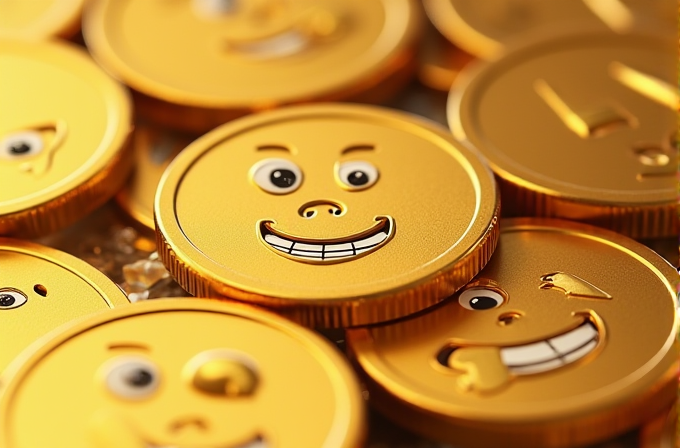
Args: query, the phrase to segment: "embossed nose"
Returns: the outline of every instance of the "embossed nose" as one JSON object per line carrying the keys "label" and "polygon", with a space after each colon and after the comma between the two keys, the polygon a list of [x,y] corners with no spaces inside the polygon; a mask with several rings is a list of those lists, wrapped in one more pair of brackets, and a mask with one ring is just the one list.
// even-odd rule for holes
{"label": "embossed nose", "polygon": [[346,208],[342,205],[336,202],[329,200],[318,200],[316,201],[311,201],[306,203],[299,208],[298,213],[300,216],[306,219],[311,219],[319,216],[325,214],[333,216],[341,216],[346,212]]}
{"label": "embossed nose", "polygon": [[224,359],[213,359],[202,364],[195,372],[192,379],[192,383],[195,389],[207,394],[232,398],[248,396],[252,395],[256,390],[258,383],[258,376],[253,370],[244,364],[236,360]]}

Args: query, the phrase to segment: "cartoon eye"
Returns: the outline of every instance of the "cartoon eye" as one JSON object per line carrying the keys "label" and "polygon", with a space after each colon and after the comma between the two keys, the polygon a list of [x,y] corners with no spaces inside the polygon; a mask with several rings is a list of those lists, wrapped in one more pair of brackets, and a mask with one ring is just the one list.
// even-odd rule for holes
{"label": "cartoon eye", "polygon": [[17,291],[5,290],[0,292],[0,310],[14,309],[19,307],[25,304],[28,300],[26,296],[21,293]]}
{"label": "cartoon eye", "polygon": [[298,166],[292,162],[284,159],[270,158],[261,161],[254,165],[251,171],[252,178],[258,186],[269,193],[278,194],[288,194],[298,189],[302,182],[302,173]]}
{"label": "cartoon eye", "polygon": [[461,293],[458,299],[460,305],[469,310],[478,311],[496,308],[503,304],[504,300],[503,296],[498,292],[490,289],[482,288],[471,288]]}
{"label": "cartoon eye", "polygon": [[350,190],[359,190],[368,188],[374,184],[378,179],[379,174],[377,168],[368,162],[362,161],[350,161],[338,165],[337,172],[337,179],[341,182],[342,186]]}
{"label": "cartoon eye", "polygon": [[0,158],[10,160],[39,154],[44,148],[44,141],[40,132],[34,131],[23,131],[10,134],[0,141]]}
{"label": "cartoon eye", "polygon": [[121,398],[134,400],[146,398],[155,392],[159,385],[160,379],[160,375],[156,366],[146,359],[134,357],[121,357],[113,360],[107,365],[108,369],[105,379],[107,388],[115,395]]}

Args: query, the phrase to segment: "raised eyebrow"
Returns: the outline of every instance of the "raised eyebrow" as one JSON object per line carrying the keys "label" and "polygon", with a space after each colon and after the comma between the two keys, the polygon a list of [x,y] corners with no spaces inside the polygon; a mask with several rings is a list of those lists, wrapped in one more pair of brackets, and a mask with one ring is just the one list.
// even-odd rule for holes
{"label": "raised eyebrow", "polygon": [[282,151],[290,153],[292,153],[291,149],[288,147],[284,145],[270,144],[266,144],[264,145],[260,145],[256,147],[257,151]]}
{"label": "raised eyebrow", "polygon": [[133,350],[150,351],[149,347],[142,344],[132,343],[117,343],[115,344],[109,344],[107,348],[110,350]]}
{"label": "raised eyebrow", "polygon": [[375,150],[375,145],[369,144],[354,144],[356,145],[351,145],[343,149],[341,153],[342,154],[344,155],[355,151],[371,151]]}

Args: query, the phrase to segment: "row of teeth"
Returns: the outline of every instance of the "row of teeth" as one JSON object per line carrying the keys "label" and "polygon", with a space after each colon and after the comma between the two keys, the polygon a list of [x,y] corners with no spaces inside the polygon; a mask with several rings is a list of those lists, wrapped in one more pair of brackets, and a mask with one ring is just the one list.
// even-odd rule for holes
{"label": "row of teeth", "polygon": [[[257,439],[242,445],[235,446],[230,448],[268,448],[269,446],[266,441],[258,437]],[[147,448],[183,448],[178,446],[174,445],[147,445]]]}
{"label": "row of teeth", "polygon": [[598,338],[598,332],[592,323],[588,322],[573,330],[554,338],[521,346],[501,348],[501,359],[511,372],[519,375],[540,373],[557,368],[580,359],[589,353],[597,346]]}
{"label": "row of teeth", "polygon": [[380,232],[378,233],[359,241],[339,244],[315,244],[303,243],[287,240],[272,234],[268,234],[264,236],[265,241],[278,250],[292,255],[306,258],[322,260],[354,256],[365,252],[375,247],[384,241],[388,236],[386,232]]}
{"label": "row of teeth", "polygon": [[298,30],[291,30],[289,31],[268,39],[260,41],[234,44],[232,44],[234,48],[241,52],[246,54],[251,57],[264,59],[269,58],[286,56],[301,52],[308,44],[308,38]]}

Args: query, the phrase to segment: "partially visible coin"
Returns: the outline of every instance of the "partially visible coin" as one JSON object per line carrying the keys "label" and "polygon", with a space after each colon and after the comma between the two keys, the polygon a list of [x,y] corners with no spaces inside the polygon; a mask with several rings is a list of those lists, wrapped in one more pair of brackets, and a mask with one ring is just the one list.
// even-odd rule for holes
{"label": "partially visible coin", "polygon": [[80,21],[84,0],[5,0],[0,2],[0,38],[41,39],[56,37],[69,38],[76,34],[80,29]]}

